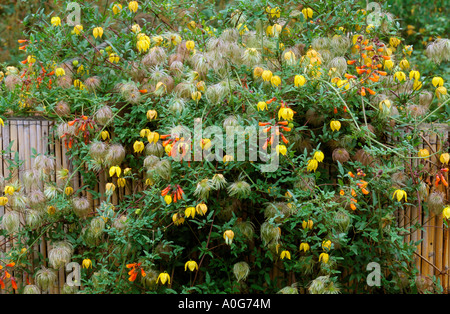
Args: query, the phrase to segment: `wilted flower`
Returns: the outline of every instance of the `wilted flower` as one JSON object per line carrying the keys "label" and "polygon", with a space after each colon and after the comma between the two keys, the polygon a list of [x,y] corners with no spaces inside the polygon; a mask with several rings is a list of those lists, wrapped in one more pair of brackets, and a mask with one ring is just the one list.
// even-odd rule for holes
{"label": "wilted flower", "polygon": [[72,259],[73,250],[73,246],[68,242],[62,241],[64,242],[59,242],[54,245],[52,249],[48,252],[49,263],[54,269],[58,269],[63,266],[70,262],[71,257]]}
{"label": "wilted flower", "polygon": [[243,262],[239,262],[233,265],[233,274],[235,275],[237,282],[244,281],[245,281],[248,276],[250,272],[250,267],[247,262],[241,261]]}
{"label": "wilted flower", "polygon": [[42,290],[45,291],[53,287],[56,281],[57,277],[56,273],[52,270],[43,267],[39,270],[38,270],[35,276],[36,285]]}
{"label": "wilted flower", "polygon": [[2,223],[2,227],[10,234],[18,231],[20,226],[20,219],[19,214],[15,211],[9,211],[3,214]]}
{"label": "wilted flower", "polygon": [[233,183],[228,187],[228,193],[230,197],[235,196],[239,198],[245,198],[249,196],[251,192],[251,185],[244,181],[238,181]]}

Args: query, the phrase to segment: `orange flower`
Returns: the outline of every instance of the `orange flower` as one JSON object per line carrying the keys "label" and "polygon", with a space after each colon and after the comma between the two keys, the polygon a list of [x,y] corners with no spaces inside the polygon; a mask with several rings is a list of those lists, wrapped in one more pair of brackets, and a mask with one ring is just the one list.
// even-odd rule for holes
{"label": "orange flower", "polygon": [[17,284],[14,278],[11,278],[11,281],[12,287],[15,291],[16,290],[18,289]]}

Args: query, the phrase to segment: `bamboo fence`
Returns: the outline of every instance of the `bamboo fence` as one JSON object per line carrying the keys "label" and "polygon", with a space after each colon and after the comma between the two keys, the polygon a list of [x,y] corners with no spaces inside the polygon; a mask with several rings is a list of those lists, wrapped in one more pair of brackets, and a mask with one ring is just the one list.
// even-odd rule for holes
{"label": "bamboo fence", "polygon": [[[35,117],[32,118],[9,118],[4,127],[0,127],[0,150],[2,150],[2,160],[0,164],[0,175],[13,181],[21,179],[25,170],[29,169],[33,166],[34,157],[32,153],[54,156],[55,160],[55,170],[65,168],[74,171],[71,161],[66,154],[65,143],[52,133],[53,122]],[[416,206],[407,206],[397,212],[397,225],[409,230],[415,225],[420,225],[424,227],[417,229],[413,229],[405,235],[405,242],[417,241],[417,249],[415,253],[415,263],[421,276],[438,278],[446,293],[450,292],[449,270],[450,266],[449,256],[450,248],[450,229],[445,227],[442,216],[430,214],[424,211],[421,203]],[[444,193],[446,204],[449,199],[449,189],[442,186],[434,187],[433,174],[438,170],[439,160],[439,154],[433,154],[439,152],[444,145],[448,146],[448,125],[442,125],[428,126],[423,127],[422,139],[423,138],[422,146],[432,152],[432,157],[426,162],[425,169],[427,174],[425,180],[429,182],[430,192],[437,189]],[[98,176],[99,184],[91,191],[84,190],[83,193],[90,201],[93,209],[98,206],[105,198],[105,188],[108,178],[106,172],[100,172]],[[43,235],[41,242],[34,245],[34,256],[29,258],[32,264],[39,259],[44,259],[44,266],[48,266],[46,260],[52,244],[46,242]],[[9,241],[0,235],[0,257],[2,261],[11,249],[21,245],[15,238],[11,237]],[[116,204],[127,195],[130,195],[142,187],[133,184],[115,193],[111,201]],[[67,275],[63,267],[58,272],[57,284],[46,293],[51,294],[59,294],[63,288]],[[76,172],[70,181],[75,191],[83,186],[82,178]],[[16,156],[23,162],[19,168],[12,171],[9,160],[15,160]],[[16,278],[19,285],[27,281],[33,283],[32,274]],[[280,264],[274,267],[271,277],[276,278],[280,276],[280,270],[284,267]],[[5,290],[0,290],[0,294],[15,293],[8,284]],[[423,160],[411,159],[409,166],[413,167]],[[0,205],[0,218],[5,212],[5,208]],[[289,281],[295,282],[294,274],[290,274]],[[94,199],[91,194],[95,194],[101,196]],[[57,178],[53,175],[51,179],[55,182]],[[10,152],[4,152],[10,147]]]}

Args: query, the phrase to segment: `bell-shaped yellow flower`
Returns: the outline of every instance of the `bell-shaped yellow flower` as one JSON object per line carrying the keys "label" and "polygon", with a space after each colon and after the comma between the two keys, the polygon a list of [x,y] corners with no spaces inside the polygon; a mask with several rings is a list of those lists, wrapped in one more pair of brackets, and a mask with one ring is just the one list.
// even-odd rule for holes
{"label": "bell-shaped yellow flower", "polygon": [[0,199],[0,206],[5,206],[8,202],[8,198],[4,196],[1,196]]}
{"label": "bell-shaped yellow flower", "polygon": [[332,131],[339,131],[341,127],[341,125],[340,121],[334,120],[330,122],[330,127]]}
{"label": "bell-shaped yellow flower", "polygon": [[101,27],[95,27],[93,30],[93,34],[94,38],[98,38],[97,37],[101,38],[103,34],[103,28]]}
{"label": "bell-shaped yellow flower", "polygon": [[74,191],[74,189],[72,187],[68,186],[65,188],[65,194],[68,196],[72,195]]}
{"label": "bell-shaped yellow flower", "polygon": [[271,82],[272,86],[277,87],[281,84],[281,78],[279,76],[275,75],[273,77],[272,75]]}
{"label": "bell-shaped yellow flower", "polygon": [[167,272],[163,272],[162,274],[161,272],[157,278],[156,283],[160,283],[159,282],[163,285],[167,283],[166,282],[170,285],[170,276]]}
{"label": "bell-shaped yellow flower", "polygon": [[329,254],[325,253],[321,253],[319,256],[319,262],[321,261],[326,264],[327,262],[328,264],[329,258]]}
{"label": "bell-shaped yellow flower", "polygon": [[185,210],[185,215],[188,219],[189,217],[194,218],[196,213],[196,208],[194,207],[187,207]]}
{"label": "bell-shaped yellow flower", "polygon": [[164,200],[167,205],[170,205],[172,202],[172,196],[168,194],[164,196]]}
{"label": "bell-shaped yellow flower", "polygon": [[125,187],[126,183],[126,179],[124,178],[118,178],[117,180],[117,184],[119,188]]}
{"label": "bell-shaped yellow flower", "polygon": [[207,205],[203,203],[199,203],[199,205],[198,203],[195,209],[197,214],[201,215],[201,216],[205,215],[208,209]]}
{"label": "bell-shaped yellow flower", "polygon": [[313,156],[313,159],[317,160],[318,162],[322,162],[324,159],[324,154],[323,152],[319,150],[320,151],[316,151]]}
{"label": "bell-shaped yellow flower", "polygon": [[314,225],[314,224],[313,220],[309,219],[306,222],[305,219],[302,223],[302,228],[305,229],[312,229]]}
{"label": "bell-shaped yellow flower", "polygon": [[198,270],[198,266],[197,262],[193,261],[194,260],[189,260],[189,261],[185,263],[185,270],[186,272],[188,268],[192,273],[194,270]]}
{"label": "bell-shaped yellow flower", "polygon": [[52,17],[51,20],[51,24],[56,27],[57,26],[61,26],[61,19],[58,17]]}
{"label": "bell-shaped yellow flower", "polygon": [[445,207],[442,213],[444,218],[446,219],[450,219],[450,206],[446,206],[448,207]]}
{"label": "bell-shaped yellow flower", "polygon": [[430,156],[430,153],[428,149],[424,148],[425,149],[420,149],[418,152],[418,156],[422,158],[426,158]]}
{"label": "bell-shaped yellow flower", "polygon": [[395,79],[399,82],[405,81],[406,79],[406,74],[404,72],[400,71],[399,71],[395,73],[394,74],[394,79]]}
{"label": "bell-shaped yellow flower", "polygon": [[439,159],[441,163],[446,164],[448,165],[450,160],[450,154],[448,153],[444,153],[442,154],[441,154]]}
{"label": "bell-shaped yellow flower", "polygon": [[187,41],[186,41],[185,45],[187,49],[191,51],[195,49],[195,42],[191,40]]}
{"label": "bell-shaped yellow flower", "polygon": [[332,244],[330,240],[324,240],[322,243],[322,248],[323,250],[327,250],[327,251],[331,249],[331,244]]}
{"label": "bell-shaped yellow flower", "polygon": [[172,216],[172,220],[175,225],[178,226],[184,223],[185,219],[180,213],[176,213]]}
{"label": "bell-shaped yellow flower", "polygon": [[134,13],[137,12],[138,8],[138,2],[136,1],[130,1],[128,4],[128,9],[132,12]]}
{"label": "bell-shaped yellow flower", "polygon": [[261,111],[268,110],[268,107],[266,102],[260,101],[262,102],[258,102],[257,107],[258,111]]}
{"label": "bell-shaped yellow flower", "polygon": [[223,237],[227,245],[231,245],[234,237],[234,232],[231,230],[226,230],[223,235]]}
{"label": "bell-shaped yellow flower", "polygon": [[120,167],[118,166],[112,166],[111,168],[110,166],[109,173],[110,177],[113,177],[115,173],[118,176],[116,177],[120,177],[122,171]]}
{"label": "bell-shaped yellow flower", "polygon": [[410,70],[409,77],[412,80],[416,80],[416,81],[420,79],[420,75],[421,76],[419,71],[412,70],[411,72]]}
{"label": "bell-shaped yellow flower", "polygon": [[116,15],[120,13],[122,9],[122,5],[117,3],[113,5],[112,10],[115,16]]}
{"label": "bell-shaped yellow flower", "polygon": [[447,91],[446,87],[442,86],[436,88],[435,93],[438,99],[440,99],[443,95],[447,95]]}
{"label": "bell-shaped yellow flower", "polygon": [[432,85],[435,87],[438,87],[443,86],[444,82],[444,80],[440,77],[433,77],[432,81]]}
{"label": "bell-shaped yellow flower", "polygon": [[265,70],[263,71],[261,76],[263,80],[267,82],[271,81],[273,74],[270,70]]}
{"label": "bell-shaped yellow flower", "polygon": [[307,170],[309,171],[313,171],[315,172],[318,167],[318,161],[315,159],[310,159],[309,161],[308,159],[307,166]]}
{"label": "bell-shaped yellow flower", "polygon": [[289,251],[285,250],[283,250],[280,255],[280,259],[284,260],[282,259],[286,258],[290,260],[291,259],[291,255]]}
{"label": "bell-shaped yellow flower", "polygon": [[407,194],[404,190],[400,189],[398,189],[394,191],[393,196],[392,198],[396,197],[397,199],[397,201],[401,201],[404,196],[406,202],[407,200]]}
{"label": "bell-shaped yellow flower", "polygon": [[299,247],[300,252],[301,251],[304,250],[302,251],[306,252],[310,250],[310,245],[308,243],[304,242],[302,242]]}
{"label": "bell-shaped yellow flower", "polygon": [[304,8],[303,10],[302,8],[302,13],[305,19],[306,20],[313,17],[313,10],[310,8]]}
{"label": "bell-shaped yellow flower", "polygon": [[285,145],[277,145],[276,148],[276,152],[278,156],[281,152],[282,155],[286,155],[287,151],[287,149]]}
{"label": "bell-shaped yellow flower", "polygon": [[102,131],[101,134],[100,133],[102,139],[105,140],[110,138],[109,132],[105,130],[106,131]]}
{"label": "bell-shaped yellow flower", "polygon": [[15,191],[14,187],[12,186],[5,186],[4,190],[4,194],[7,195],[13,195],[13,194]]}
{"label": "bell-shaped yellow flower", "polygon": [[83,30],[83,26],[81,25],[75,25],[73,31],[74,34],[79,35],[80,35]]}
{"label": "bell-shaped yellow flower", "polygon": [[150,120],[150,121],[157,118],[158,115],[156,110],[148,110],[146,114],[148,120]]}
{"label": "bell-shaped yellow flower", "polygon": [[56,68],[55,70],[55,74],[57,77],[62,76],[66,75],[65,74],[65,70],[62,68]]}
{"label": "bell-shaped yellow flower", "polygon": [[134,146],[133,144],[134,151],[135,153],[139,153],[143,151],[145,147],[144,143],[141,141],[135,141]]}
{"label": "bell-shaped yellow flower", "polygon": [[82,262],[82,267],[87,269],[88,268],[92,268],[92,261],[89,259],[84,259]]}
{"label": "bell-shaped yellow flower", "polygon": [[410,68],[410,64],[408,60],[404,59],[400,61],[399,65],[402,70],[406,70]]}
{"label": "bell-shaped yellow flower", "polygon": [[306,84],[306,80],[304,76],[302,75],[296,75],[294,78],[294,84],[296,87],[303,86]]}

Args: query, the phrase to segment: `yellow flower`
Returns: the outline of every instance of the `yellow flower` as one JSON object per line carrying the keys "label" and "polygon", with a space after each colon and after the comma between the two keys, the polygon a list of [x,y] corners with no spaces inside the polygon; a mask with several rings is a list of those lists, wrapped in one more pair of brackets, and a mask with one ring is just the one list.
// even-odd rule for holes
{"label": "yellow flower", "polygon": [[444,208],[443,213],[443,217],[447,219],[450,219],[450,206],[448,206]]}
{"label": "yellow flower", "polygon": [[190,50],[194,50],[195,48],[195,42],[191,40],[185,42],[187,43],[185,44],[187,49]]}
{"label": "yellow flower", "polygon": [[400,61],[399,65],[402,70],[406,70],[410,68],[410,64],[408,60],[404,59]]}
{"label": "yellow flower", "polygon": [[138,2],[136,1],[130,1],[128,4],[128,8],[130,11],[135,13],[138,9]]}
{"label": "yellow flower", "polygon": [[61,26],[61,19],[58,17],[52,17],[51,20],[51,24],[56,27],[57,26]]}
{"label": "yellow flower", "polygon": [[165,195],[164,200],[168,206],[169,205],[172,203],[172,196],[168,194],[166,195]]}
{"label": "yellow flower", "polygon": [[200,141],[200,145],[202,149],[207,149],[211,148],[212,144],[212,143],[210,139],[203,139]]}
{"label": "yellow flower", "polygon": [[413,84],[413,89],[416,91],[421,89],[423,85],[423,83],[421,81],[415,80]]}
{"label": "yellow flower", "polygon": [[52,215],[56,213],[56,208],[53,206],[48,206],[47,209],[47,213],[50,215]]}
{"label": "yellow flower", "polygon": [[291,121],[293,120],[294,111],[291,108],[281,107],[280,108],[278,112],[278,115],[279,121],[282,117],[284,120]]}
{"label": "yellow flower", "polygon": [[107,183],[105,187],[106,191],[111,193],[112,192],[115,190],[116,186],[112,183]]}
{"label": "yellow flower", "polygon": [[440,162],[444,164],[448,164],[450,160],[450,154],[448,153],[444,153],[440,155]]}
{"label": "yellow flower", "polygon": [[341,127],[341,125],[340,121],[334,120],[330,122],[330,127],[332,131],[339,131]]}
{"label": "yellow flower", "polygon": [[185,263],[185,270],[186,272],[188,268],[192,273],[194,270],[198,270],[198,266],[197,262],[190,260],[189,261]]}
{"label": "yellow flower", "polygon": [[187,25],[187,26],[190,30],[194,30],[195,29],[197,25],[195,21],[190,21]]}
{"label": "yellow flower", "polygon": [[313,17],[313,10],[310,8],[304,8],[303,10],[302,8],[302,13],[305,19],[306,20]]}
{"label": "yellow flower", "polygon": [[229,162],[234,160],[233,156],[229,155],[225,155],[223,158],[223,162],[226,164]]}
{"label": "yellow flower", "polygon": [[313,156],[313,159],[317,160],[318,162],[322,162],[324,160],[324,156],[323,151],[322,153],[319,149],[319,151],[316,151]]}
{"label": "yellow flower", "polygon": [[144,143],[141,141],[135,141],[134,146],[133,144],[134,151],[135,153],[139,153],[143,151],[145,147]]}
{"label": "yellow flower", "polygon": [[389,99],[386,99],[382,101],[379,104],[379,109],[382,111],[389,110],[391,106],[391,103]]}
{"label": "yellow flower", "polygon": [[325,250],[330,250],[331,248],[331,244],[332,244],[330,240],[326,240],[322,242],[322,249]]}
{"label": "yellow flower", "polygon": [[159,139],[160,138],[159,133],[155,132],[150,132],[147,137],[147,140],[151,143],[156,143]]}
{"label": "yellow flower", "polygon": [[198,102],[201,98],[202,95],[200,91],[196,91],[191,93],[191,97],[194,101]]}
{"label": "yellow flower", "polygon": [[15,191],[14,188],[15,187],[9,186],[5,186],[4,191],[5,196],[6,194],[13,195],[14,191]]}
{"label": "yellow flower", "polygon": [[100,133],[102,139],[105,140],[110,138],[109,132],[105,130],[106,131],[102,131],[101,134]]}
{"label": "yellow flower", "polygon": [[118,63],[120,59],[119,55],[115,53],[111,53],[109,56],[109,61],[112,63]]}
{"label": "yellow flower", "polygon": [[272,86],[278,87],[281,83],[281,78],[279,76],[275,75],[276,76],[272,76],[271,81]]}
{"label": "yellow flower", "polygon": [[284,56],[285,61],[289,61],[294,62],[296,59],[295,54],[291,51],[289,51],[285,53]]}
{"label": "yellow flower", "polygon": [[55,74],[57,77],[62,76],[66,75],[65,74],[65,70],[62,68],[56,68],[55,70]]}
{"label": "yellow flower", "polygon": [[268,107],[266,102],[260,101],[262,102],[258,102],[257,107],[258,111],[259,111],[262,110],[260,111],[268,110]]}
{"label": "yellow flower", "polygon": [[282,155],[286,155],[287,151],[287,149],[285,145],[277,145],[276,148],[277,155],[279,155],[281,153]]}
{"label": "yellow flower", "polygon": [[291,259],[291,255],[289,251],[285,250],[281,252],[280,257],[282,259],[286,258],[290,260]]}
{"label": "yellow flower", "polygon": [[442,95],[447,95],[447,89],[443,86],[441,86],[437,88],[436,89],[435,93],[438,98],[439,99],[440,99]]}
{"label": "yellow flower", "polygon": [[126,184],[126,179],[124,178],[118,178],[117,183],[118,187],[120,187],[120,188],[125,186]]}
{"label": "yellow flower", "polygon": [[299,249],[301,251],[303,250],[305,252],[309,251],[310,247],[311,246],[307,243],[304,242],[300,244]]}
{"label": "yellow flower", "polygon": [[408,45],[403,48],[403,53],[410,56],[413,50],[413,46],[412,45]]}
{"label": "yellow flower", "polygon": [[395,48],[400,44],[401,40],[395,37],[391,37],[389,40],[389,44],[393,47]]}
{"label": "yellow flower", "polygon": [[110,166],[109,173],[110,177],[114,176],[114,174],[117,174],[117,177],[120,177],[121,173],[121,168],[118,166],[112,166],[111,168]]}
{"label": "yellow flower", "polygon": [[273,75],[271,71],[269,70],[264,70],[261,75],[264,81],[269,82],[267,81],[271,81]]}
{"label": "yellow flower", "polygon": [[391,60],[385,60],[384,63],[384,68],[390,70],[393,68],[394,64],[395,63]]}
{"label": "yellow flower", "polygon": [[185,218],[180,215],[182,214],[176,213],[172,216],[173,223],[177,226],[183,224],[185,220]]}
{"label": "yellow flower", "polygon": [[72,194],[73,194],[74,190],[72,187],[68,186],[65,188],[65,193],[68,197],[69,196]]}
{"label": "yellow flower", "polygon": [[185,215],[188,219],[189,217],[193,218],[195,217],[196,211],[195,207],[187,207],[185,210]]}
{"label": "yellow flower", "polygon": [[420,73],[421,72],[412,70],[411,72],[410,70],[409,77],[410,79],[419,80],[420,78]]}
{"label": "yellow flower", "polygon": [[141,137],[146,137],[151,133],[150,129],[142,129],[139,134],[140,134]]}
{"label": "yellow flower", "polygon": [[98,38],[97,37],[101,38],[103,34],[103,28],[101,27],[95,27],[93,30],[93,34],[94,38]]}
{"label": "yellow flower", "polygon": [[170,276],[167,272],[163,272],[162,274],[161,272],[157,278],[156,283],[161,282],[162,286],[163,285],[167,282],[169,285],[170,283]]}
{"label": "yellow flower", "polygon": [[4,123],[3,119],[0,118],[0,126],[1,124],[4,128]]}
{"label": "yellow flower", "polygon": [[310,219],[307,221],[303,221],[302,224],[302,228],[305,229],[312,229],[314,224],[314,222]]}
{"label": "yellow flower", "polygon": [[8,198],[4,196],[3,196],[1,197],[0,198],[0,206],[5,206],[8,202]]}
{"label": "yellow flower", "polygon": [[92,268],[92,261],[89,259],[84,259],[82,262],[82,267],[87,269],[88,268]]}
{"label": "yellow flower", "polygon": [[315,172],[318,167],[318,161],[315,159],[310,159],[309,161],[308,159],[307,166],[307,170],[309,171],[313,171]]}
{"label": "yellow flower", "polygon": [[400,189],[398,189],[394,191],[392,199],[393,197],[393,200],[396,195],[397,201],[401,201],[404,196],[406,202],[407,200],[407,194],[404,190]]}
{"label": "yellow flower", "polygon": [[158,115],[156,110],[148,110],[146,115],[148,120],[152,120],[157,118],[157,114]]}
{"label": "yellow flower", "polygon": [[294,78],[294,83],[296,87],[303,86],[305,85],[306,81],[305,77],[302,75],[296,75]]}
{"label": "yellow flower", "polygon": [[76,25],[75,27],[74,25],[73,33],[77,35],[80,35],[83,30],[83,26],[81,25]]}
{"label": "yellow flower", "polygon": [[200,215],[205,215],[208,209],[207,205],[203,203],[201,203],[196,206],[196,212]]}
{"label": "yellow flower", "polygon": [[376,27],[372,24],[369,24],[366,28],[366,32],[368,33],[372,33],[370,32]]}
{"label": "yellow flower", "polygon": [[139,24],[135,24],[131,27],[131,31],[137,34],[138,33],[141,31],[141,28]]}
{"label": "yellow flower", "polygon": [[444,82],[444,80],[440,77],[433,77],[432,81],[432,85],[435,87],[438,87],[443,86]]}
{"label": "yellow flower", "polygon": [[253,76],[256,78],[261,77],[263,72],[265,71],[260,67],[255,67],[253,71]]}
{"label": "yellow flower", "polygon": [[234,232],[231,230],[226,230],[223,235],[223,237],[227,245],[231,245],[234,237]]}
{"label": "yellow flower", "polygon": [[418,152],[418,156],[422,158],[426,158],[430,156],[430,154],[428,150],[429,149],[423,148],[425,149],[420,149]]}
{"label": "yellow flower", "polygon": [[329,254],[325,253],[321,253],[319,256],[319,262],[321,261],[326,264],[327,262],[328,264],[329,258]]}
{"label": "yellow flower", "polygon": [[122,5],[117,3],[115,5],[114,3],[112,10],[115,15],[116,15],[121,12],[122,8]]}
{"label": "yellow flower", "polygon": [[394,74],[394,78],[398,81],[401,82],[406,80],[406,74],[404,73],[405,72],[399,71]]}

